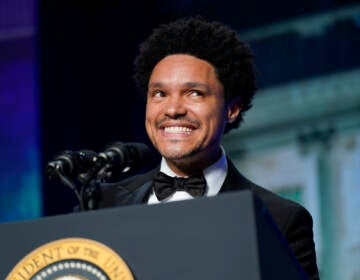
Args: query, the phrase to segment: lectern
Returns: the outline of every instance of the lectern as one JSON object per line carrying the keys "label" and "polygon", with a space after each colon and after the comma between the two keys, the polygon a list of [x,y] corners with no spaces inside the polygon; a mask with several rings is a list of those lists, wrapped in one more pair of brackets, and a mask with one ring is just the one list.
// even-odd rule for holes
{"label": "lectern", "polygon": [[272,220],[263,204],[249,191],[241,191],[214,196],[163,204],[147,205],[134,205],[48,217],[20,222],[0,224],[0,246],[1,250],[0,271],[0,279],[18,280],[31,279],[37,280],[54,279],[103,279],[171,280],[196,279],[217,280],[233,279],[256,280],[290,279],[294,280],[307,279]]}

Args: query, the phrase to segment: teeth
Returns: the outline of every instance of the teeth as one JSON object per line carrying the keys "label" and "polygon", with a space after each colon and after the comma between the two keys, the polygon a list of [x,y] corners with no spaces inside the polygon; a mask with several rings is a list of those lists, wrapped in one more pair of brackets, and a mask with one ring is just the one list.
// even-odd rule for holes
{"label": "teeth", "polygon": [[165,127],[164,130],[165,132],[174,133],[186,133],[188,134],[193,130],[187,127],[180,127],[176,126],[172,126],[170,127]]}

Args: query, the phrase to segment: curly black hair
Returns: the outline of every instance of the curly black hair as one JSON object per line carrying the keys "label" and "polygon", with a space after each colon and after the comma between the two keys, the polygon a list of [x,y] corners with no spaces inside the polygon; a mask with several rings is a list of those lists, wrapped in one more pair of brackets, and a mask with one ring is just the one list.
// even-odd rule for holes
{"label": "curly black hair", "polygon": [[237,119],[232,123],[227,124],[225,131],[226,132],[233,128],[237,128],[243,120],[243,113],[252,107],[251,103],[256,90],[256,85],[255,70],[253,62],[253,54],[249,46],[239,38],[238,33],[228,26],[220,22],[214,21],[208,21],[199,15],[176,20],[167,24],[163,24],[154,29],[153,33],[139,46],[139,53],[135,60],[135,73],[133,77],[137,86],[141,92],[146,92],[149,80],[153,69],[158,62],[165,57],[172,54],[187,54],[205,60],[214,66],[218,77],[224,88],[225,99],[226,103],[240,96],[242,110]]}

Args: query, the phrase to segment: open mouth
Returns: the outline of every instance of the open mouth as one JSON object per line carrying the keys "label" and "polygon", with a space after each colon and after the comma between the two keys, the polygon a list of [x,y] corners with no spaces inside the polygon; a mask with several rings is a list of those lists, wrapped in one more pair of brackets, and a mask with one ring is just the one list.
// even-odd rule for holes
{"label": "open mouth", "polygon": [[162,131],[164,136],[174,136],[185,137],[190,135],[200,128],[200,124],[198,121],[192,120],[183,120],[179,121],[173,120],[165,120],[167,121],[162,121],[158,124],[158,128]]}
{"label": "open mouth", "polygon": [[184,134],[190,134],[193,130],[193,128],[181,126],[170,126],[168,127],[164,127],[163,129],[165,133]]}

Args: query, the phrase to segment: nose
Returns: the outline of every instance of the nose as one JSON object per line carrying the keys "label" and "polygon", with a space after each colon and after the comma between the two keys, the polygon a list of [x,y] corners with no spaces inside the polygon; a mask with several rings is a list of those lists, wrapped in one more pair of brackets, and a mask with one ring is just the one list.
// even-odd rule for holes
{"label": "nose", "polygon": [[184,101],[185,100],[182,100],[181,96],[173,95],[171,97],[170,95],[165,105],[165,115],[172,118],[178,118],[178,117],[186,115],[187,111]]}

